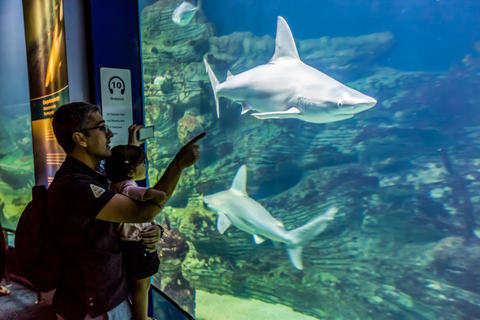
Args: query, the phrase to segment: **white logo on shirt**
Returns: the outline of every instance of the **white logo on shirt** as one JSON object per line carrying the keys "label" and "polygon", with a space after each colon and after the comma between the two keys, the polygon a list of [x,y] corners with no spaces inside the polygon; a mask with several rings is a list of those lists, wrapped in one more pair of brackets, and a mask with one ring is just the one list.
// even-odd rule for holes
{"label": "white logo on shirt", "polygon": [[95,198],[99,198],[106,190],[93,184],[90,184],[90,187],[95,197]]}

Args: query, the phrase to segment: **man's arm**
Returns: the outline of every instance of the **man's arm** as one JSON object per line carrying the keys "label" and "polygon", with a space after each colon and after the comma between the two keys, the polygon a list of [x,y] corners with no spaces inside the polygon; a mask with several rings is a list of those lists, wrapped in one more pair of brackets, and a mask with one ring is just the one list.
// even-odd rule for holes
{"label": "man's arm", "polygon": [[143,198],[144,201],[150,201],[154,203],[160,208],[163,210],[164,207],[168,201],[170,197],[165,192],[151,188],[148,188],[145,192]]}
{"label": "man's arm", "polygon": [[96,219],[112,222],[123,223],[139,223],[150,222],[162,211],[157,205],[152,202],[148,201],[143,202],[134,200],[121,194],[115,194],[96,216]]}
{"label": "man's arm", "polygon": [[[126,223],[136,223],[151,222],[162,210],[151,201],[141,202],[133,200],[121,194],[116,194],[102,209],[95,218],[97,219],[111,222]],[[172,161],[163,175],[153,188],[164,192],[171,195],[176,187],[184,169],[194,164],[199,158],[199,147],[196,143],[206,135],[206,133],[202,133],[184,146],[180,150]]]}

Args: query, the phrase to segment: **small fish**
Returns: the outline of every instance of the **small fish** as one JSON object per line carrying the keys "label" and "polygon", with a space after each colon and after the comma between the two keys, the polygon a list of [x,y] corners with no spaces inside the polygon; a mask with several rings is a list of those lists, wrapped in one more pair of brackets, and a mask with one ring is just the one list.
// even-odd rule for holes
{"label": "small fish", "polygon": [[165,81],[165,78],[162,76],[158,76],[154,79],[153,84],[159,86]]}
{"label": "small fish", "polygon": [[184,25],[190,24],[189,23],[195,14],[198,9],[200,8],[202,0],[198,0],[198,4],[196,7],[191,3],[187,1],[185,1],[175,9],[172,15],[172,18],[173,22],[181,26],[186,26]]}

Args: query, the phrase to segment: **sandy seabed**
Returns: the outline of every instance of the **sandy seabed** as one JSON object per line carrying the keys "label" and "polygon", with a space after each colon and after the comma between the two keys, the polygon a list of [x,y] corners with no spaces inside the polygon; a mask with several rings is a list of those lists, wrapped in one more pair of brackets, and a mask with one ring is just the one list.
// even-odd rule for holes
{"label": "sandy seabed", "polygon": [[271,304],[257,300],[243,299],[228,295],[224,295],[212,294],[204,291],[196,290],[196,309],[195,307],[196,320],[284,320],[319,320],[316,318],[293,311],[290,307],[276,304]]}

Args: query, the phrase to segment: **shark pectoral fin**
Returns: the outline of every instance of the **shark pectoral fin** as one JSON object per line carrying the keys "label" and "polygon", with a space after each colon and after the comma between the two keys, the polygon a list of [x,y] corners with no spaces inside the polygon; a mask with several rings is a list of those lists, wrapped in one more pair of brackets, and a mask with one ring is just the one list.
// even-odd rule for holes
{"label": "shark pectoral fin", "polygon": [[221,213],[219,213],[217,221],[217,228],[220,233],[223,234],[227,228],[231,225],[231,223],[227,216],[225,214]]}
{"label": "shark pectoral fin", "polygon": [[259,236],[255,234],[253,234],[253,238],[255,243],[258,244],[260,244],[264,242],[265,240],[266,239],[262,238]]}
{"label": "shark pectoral fin", "polygon": [[253,109],[251,105],[245,102],[246,103],[242,103],[242,111],[241,113],[242,115],[248,112]]}
{"label": "shark pectoral fin", "polygon": [[256,116],[255,117],[260,119],[283,118],[296,118],[293,116],[301,113],[299,109],[297,108],[291,108],[287,110],[279,112],[256,113],[252,114],[252,116]]}
{"label": "shark pectoral fin", "polygon": [[290,259],[295,268],[302,270],[303,268],[302,254],[303,246],[296,246],[298,247],[287,248],[287,251]]}
{"label": "shark pectoral fin", "polygon": [[219,118],[220,109],[219,106],[219,100],[217,94],[217,88],[220,84],[213,71],[208,63],[206,59],[204,59],[204,63],[206,68],[207,73],[209,77],[214,95],[216,107],[217,118]]}

